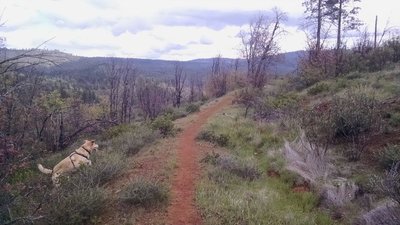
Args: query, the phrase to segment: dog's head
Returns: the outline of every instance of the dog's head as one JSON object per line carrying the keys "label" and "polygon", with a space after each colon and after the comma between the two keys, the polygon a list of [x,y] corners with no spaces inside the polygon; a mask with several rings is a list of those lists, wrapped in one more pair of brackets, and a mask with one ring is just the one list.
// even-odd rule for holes
{"label": "dog's head", "polygon": [[86,148],[88,151],[93,152],[98,150],[98,144],[95,143],[95,140],[85,140],[85,142],[82,146]]}

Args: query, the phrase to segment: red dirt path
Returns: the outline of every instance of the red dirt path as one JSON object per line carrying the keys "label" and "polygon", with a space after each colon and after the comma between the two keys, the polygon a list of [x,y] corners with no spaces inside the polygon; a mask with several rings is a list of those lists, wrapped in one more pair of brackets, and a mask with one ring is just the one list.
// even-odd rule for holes
{"label": "red dirt path", "polygon": [[185,127],[182,133],[178,136],[177,155],[177,165],[178,167],[175,172],[172,183],[171,192],[171,202],[168,208],[167,224],[172,225],[196,225],[201,224],[201,218],[197,210],[195,203],[195,183],[200,173],[199,168],[199,152],[197,148],[195,139],[200,131],[202,126],[206,123],[209,118],[224,108],[232,103],[233,97],[231,94],[222,98],[216,103],[207,107],[198,114],[194,121]]}

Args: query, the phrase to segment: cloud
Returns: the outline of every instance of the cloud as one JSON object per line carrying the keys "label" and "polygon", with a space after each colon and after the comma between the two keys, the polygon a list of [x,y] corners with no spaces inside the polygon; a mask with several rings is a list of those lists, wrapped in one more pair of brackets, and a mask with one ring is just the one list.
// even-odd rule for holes
{"label": "cloud", "polygon": [[229,11],[227,12],[215,10],[188,10],[184,11],[177,11],[167,12],[160,14],[159,18],[159,22],[164,25],[171,26],[193,26],[208,27],[217,30],[219,30],[229,25],[235,25],[240,26],[248,23],[254,14],[259,13],[256,11]]}
{"label": "cloud", "polygon": [[114,36],[118,36],[126,32],[131,32],[129,33],[135,34],[142,31],[150,30],[152,27],[148,22],[142,19],[138,18],[139,19],[125,19],[115,23],[116,24],[113,24],[111,29]]}

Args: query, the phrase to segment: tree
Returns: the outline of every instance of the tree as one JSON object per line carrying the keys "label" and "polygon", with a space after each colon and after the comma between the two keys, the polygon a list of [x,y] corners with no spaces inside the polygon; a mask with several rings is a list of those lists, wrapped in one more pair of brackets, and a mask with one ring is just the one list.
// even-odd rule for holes
{"label": "tree", "polygon": [[187,76],[187,74],[185,73],[183,73],[183,69],[179,62],[178,61],[175,65],[174,82],[174,96],[175,94],[174,106],[179,108],[181,104],[183,90]]}
{"label": "tree", "polygon": [[243,46],[242,53],[247,62],[247,77],[253,87],[262,88],[266,81],[267,71],[276,58],[279,48],[277,44],[277,40],[284,32],[280,24],[286,19],[286,14],[276,9],[273,10],[274,17],[271,19],[261,14],[255,21],[251,22],[247,31],[241,31],[240,36],[241,37]]}
{"label": "tree", "polygon": [[122,77],[122,88],[121,101],[120,122],[123,123],[130,122],[133,116],[132,110],[133,111],[134,100],[135,90],[136,80],[135,71],[129,63],[127,59],[121,69]]}
{"label": "tree", "polygon": [[106,65],[105,70],[106,76],[108,77],[109,91],[109,116],[111,121],[117,121],[117,117],[118,113],[117,114],[118,109],[119,93],[120,82],[121,78],[120,74],[118,70],[118,66],[116,60],[117,59],[111,59],[111,61]]}
{"label": "tree", "polygon": [[223,64],[222,57],[221,55],[216,56],[218,57],[213,58],[213,59],[210,76],[209,77],[209,87],[212,95],[218,97],[223,96],[227,91],[227,81],[228,71],[226,71],[226,69]]}
{"label": "tree", "polygon": [[335,24],[335,22],[337,27],[336,40],[336,76],[340,73],[342,69],[342,54],[339,53],[342,47],[342,31],[354,30],[362,24],[360,20],[356,17],[361,7],[354,6],[356,2],[360,2],[362,0],[327,0],[326,4],[327,10],[327,14],[331,22]]}
{"label": "tree", "polygon": [[195,101],[202,100],[204,97],[203,89],[204,83],[202,79],[199,75],[192,75],[194,76],[190,76],[189,83],[190,81],[190,85],[189,102],[193,102]]}
{"label": "tree", "polygon": [[316,40],[315,49],[315,53],[311,54],[314,59],[318,57],[321,50],[321,33],[323,25],[324,10],[325,2],[324,0],[307,0],[302,3],[302,5],[307,9],[303,12],[307,14],[306,19],[311,22],[306,25],[306,26],[310,27],[316,26],[315,38]]}
{"label": "tree", "polygon": [[153,80],[140,78],[138,81],[138,85],[136,90],[137,100],[138,98],[139,107],[144,114],[144,118],[154,119],[164,111],[168,103],[168,89],[164,87],[159,83]]}

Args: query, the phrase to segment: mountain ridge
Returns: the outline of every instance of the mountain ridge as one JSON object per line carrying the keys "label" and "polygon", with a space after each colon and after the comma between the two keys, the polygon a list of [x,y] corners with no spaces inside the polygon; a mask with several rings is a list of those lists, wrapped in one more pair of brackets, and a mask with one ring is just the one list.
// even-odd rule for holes
{"label": "mountain ridge", "polygon": [[[83,56],[78,56],[57,50],[35,49],[28,49],[24,50],[16,49],[1,49],[4,55],[12,56],[20,54],[30,51],[35,51],[41,53],[52,55],[56,60],[57,67],[50,68],[47,72],[50,73],[62,74],[71,72],[77,76],[81,73],[87,72],[90,70],[97,70],[99,66],[107,63],[111,60],[122,61],[128,60],[129,63],[133,64],[139,74],[148,77],[161,77],[165,76],[169,77],[173,75],[175,65],[178,61],[188,75],[207,75],[211,69],[212,63],[214,58],[202,58],[182,61],[174,60],[153,59],[135,58],[110,57],[104,56],[89,57]],[[295,71],[297,67],[297,63],[299,58],[305,51],[295,51],[293,52],[280,53],[278,56],[280,60],[272,65],[271,68],[272,72],[277,75],[286,75]],[[237,59],[221,57],[222,62],[225,67],[232,67]],[[239,58],[239,70],[244,72],[246,69],[246,60],[242,58]]]}

